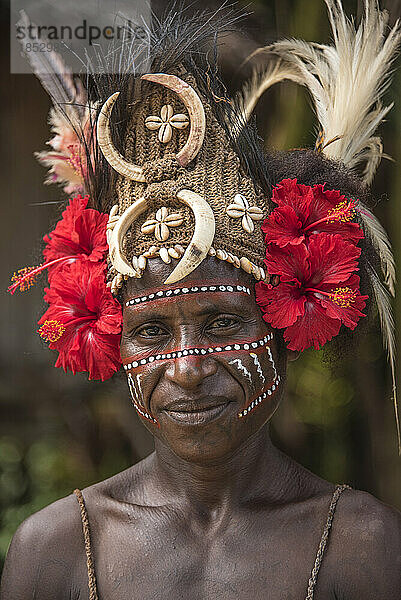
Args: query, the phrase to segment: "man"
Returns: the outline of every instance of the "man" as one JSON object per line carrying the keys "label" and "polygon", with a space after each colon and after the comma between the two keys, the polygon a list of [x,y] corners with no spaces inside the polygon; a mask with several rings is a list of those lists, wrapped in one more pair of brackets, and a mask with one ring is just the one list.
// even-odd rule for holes
{"label": "man", "polygon": [[[401,589],[401,515],[367,494],[323,481],[277,450],[269,439],[268,423],[284,394],[287,362],[308,346],[319,347],[341,332],[355,329],[373,292],[359,274],[370,276],[364,256],[378,251],[367,237],[366,208],[355,201],[364,187],[347,169],[311,150],[265,159],[252,129],[245,125],[242,111],[226,97],[207,58],[198,49],[212,33],[199,16],[188,22],[179,14],[150,31],[150,66],[144,74],[95,79],[85,111],[75,115],[82,127],[75,147],[58,139],[59,157],[43,156],[61,181],[57,160],[73,164],[89,197],[72,199],[55,229],[46,237],[45,264],[18,277],[12,288],[30,283],[35,272],[48,268],[49,284],[45,298],[49,307],[40,322],[42,335],[59,354],[57,365],[73,372],[88,371],[90,378],[106,379],[123,364],[135,410],[155,439],[155,453],[123,473],[52,504],[23,523],[12,541],[4,573],[2,598],[88,598],[139,598],[326,598],[398,600]],[[68,130],[68,122],[58,106],[57,117]],[[124,140],[123,151],[118,150],[115,139]],[[342,136],[351,135],[352,123]]]}

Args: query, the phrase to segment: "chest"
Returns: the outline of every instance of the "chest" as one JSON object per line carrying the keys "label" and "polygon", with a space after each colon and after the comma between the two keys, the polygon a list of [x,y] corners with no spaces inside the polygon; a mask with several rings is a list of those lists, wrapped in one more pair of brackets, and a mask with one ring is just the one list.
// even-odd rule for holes
{"label": "chest", "polygon": [[[215,528],[203,528],[179,519],[179,515],[164,514],[147,515],[140,519],[128,520],[122,529],[121,524],[110,522],[107,527],[95,527],[93,540],[99,600],[164,600],[168,599],[215,600],[304,600],[307,593],[308,581],[315,559],[321,535],[321,528],[308,526],[302,519],[266,517],[263,512],[240,517],[235,516]],[[319,579],[319,596],[315,592],[315,599],[331,599],[329,569],[322,569]]]}

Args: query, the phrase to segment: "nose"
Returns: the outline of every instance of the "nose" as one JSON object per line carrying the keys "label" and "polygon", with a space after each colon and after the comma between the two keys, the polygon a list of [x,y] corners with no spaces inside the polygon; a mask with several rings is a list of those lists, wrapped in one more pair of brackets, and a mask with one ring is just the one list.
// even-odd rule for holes
{"label": "nose", "polygon": [[218,366],[217,362],[212,357],[206,356],[195,356],[194,355],[177,358],[169,363],[164,375],[166,379],[185,389],[189,390],[197,388],[202,383],[204,379],[213,375],[217,372]]}

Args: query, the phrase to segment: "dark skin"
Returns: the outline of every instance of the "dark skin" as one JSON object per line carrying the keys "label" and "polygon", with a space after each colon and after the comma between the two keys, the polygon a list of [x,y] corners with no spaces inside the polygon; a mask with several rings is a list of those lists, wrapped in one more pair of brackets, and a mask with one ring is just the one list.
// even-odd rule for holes
{"label": "dark skin", "polygon": [[[309,472],[271,445],[267,424],[283,396],[287,356],[277,345],[277,336],[270,342],[271,360],[265,350],[257,354],[264,378],[258,373],[253,356],[243,351],[156,361],[132,372],[141,380],[140,405],[155,417],[161,427],[140,416],[155,438],[155,452],[143,461],[112,478],[83,490],[89,514],[100,600],[231,599],[303,600],[326,518],[334,486]],[[339,501],[331,534],[315,592],[314,600],[399,600],[401,593],[401,514],[363,492],[345,490]],[[19,528],[10,547],[3,578],[1,600],[75,600],[88,598],[86,562],[77,500],[72,494],[30,517]],[[123,358],[167,352],[172,349],[212,346],[260,338],[271,333],[253,297],[242,294],[225,294],[184,296],[172,302],[149,303],[144,310],[125,306],[121,352]],[[224,281],[254,287],[247,274],[211,257],[185,280],[185,285],[210,284]],[[125,300],[143,294],[150,289],[160,289],[172,266],[154,260],[142,279],[126,282]],[[265,385],[272,384],[275,368],[283,379],[277,389],[243,419],[237,413]]]}

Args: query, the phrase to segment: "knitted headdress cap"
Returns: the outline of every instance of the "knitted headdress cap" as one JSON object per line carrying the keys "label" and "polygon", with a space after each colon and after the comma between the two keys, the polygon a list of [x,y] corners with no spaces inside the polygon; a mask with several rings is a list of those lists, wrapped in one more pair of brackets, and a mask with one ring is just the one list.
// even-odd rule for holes
{"label": "knitted headdress cap", "polygon": [[266,277],[263,268],[264,242],[259,222],[268,214],[268,199],[256,189],[255,183],[245,172],[238,155],[231,146],[225,130],[216,117],[210,101],[198,87],[195,77],[183,67],[178,67],[175,73],[144,75],[134,83],[139,90],[138,99],[132,106],[123,152],[119,154],[112,141],[109,132],[111,115],[116,96],[109,98],[104,105],[98,119],[98,140],[105,158],[119,174],[115,186],[117,203],[110,212],[109,235],[111,273],[113,277],[112,289],[116,291],[124,278],[140,276],[149,258],[160,256],[164,262],[179,261],[166,283],[176,283],[192,272],[209,254],[229,262],[260,279]]}

